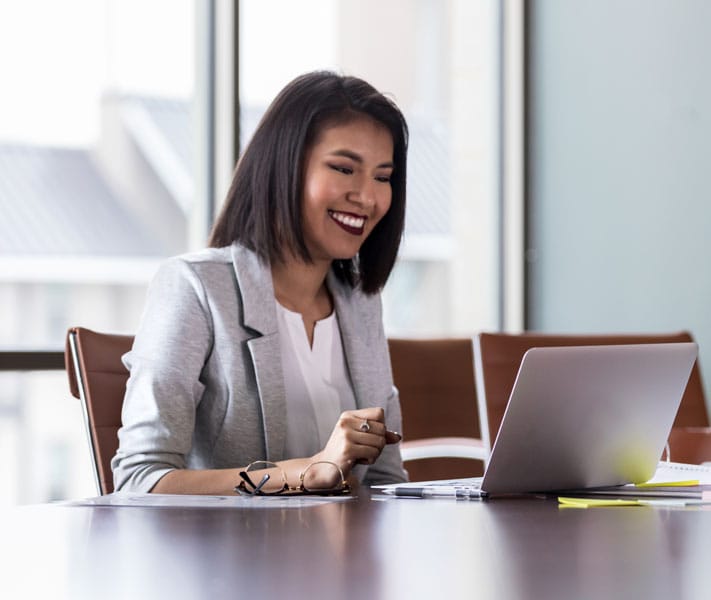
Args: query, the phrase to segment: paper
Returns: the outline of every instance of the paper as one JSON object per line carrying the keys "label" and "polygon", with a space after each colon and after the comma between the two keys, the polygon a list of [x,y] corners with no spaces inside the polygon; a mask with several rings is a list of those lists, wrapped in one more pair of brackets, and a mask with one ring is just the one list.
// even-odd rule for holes
{"label": "paper", "polygon": [[671,482],[691,480],[695,480],[700,484],[711,484],[711,467],[703,465],[694,465],[681,463],[667,462],[660,462],[654,475],[646,484],[650,485]]}
{"label": "paper", "polygon": [[470,477],[472,478],[445,479],[440,480],[422,481],[388,484],[371,485],[372,489],[383,491],[388,494],[388,490],[393,490],[397,488],[406,488],[410,487],[414,488],[427,487],[468,487],[478,489],[482,481],[482,477]]}
{"label": "paper", "polygon": [[663,498],[666,503],[672,498],[692,499],[705,502],[711,501],[711,468],[704,466],[680,463],[660,462],[652,478],[648,482],[603,488],[574,490],[576,494],[596,496],[604,495],[612,497],[617,496],[632,497],[642,502],[651,502],[648,498]]}
{"label": "paper", "polygon": [[320,505],[326,503],[351,500],[354,496],[295,496],[291,497],[269,496],[228,496],[212,495],[146,494],[119,492],[102,496],[56,503],[67,506],[105,506],[170,508],[168,507],[189,508],[301,508]]}

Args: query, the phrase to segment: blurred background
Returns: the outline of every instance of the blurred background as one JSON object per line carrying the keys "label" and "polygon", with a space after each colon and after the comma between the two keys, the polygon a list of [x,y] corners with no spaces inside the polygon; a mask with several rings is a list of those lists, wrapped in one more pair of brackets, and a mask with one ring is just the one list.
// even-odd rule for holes
{"label": "blurred background", "polygon": [[704,60],[710,49],[711,5],[699,0],[537,0],[204,0],[0,0],[0,14],[0,424],[0,506],[95,495],[79,402],[69,395],[65,373],[40,361],[41,351],[61,352],[67,327],[78,325],[109,332],[133,333],[139,321],[147,283],[164,258],[204,246],[212,219],[226,192],[237,157],[271,99],[294,76],[320,67],[363,77],[396,101],[407,117],[411,132],[406,232],[396,269],[384,293],[386,332],[391,336],[473,335],[481,330],[580,332],[656,332],[688,329],[700,343],[702,373],[709,373],[711,274],[703,267],[711,216],[709,165],[711,82]]}

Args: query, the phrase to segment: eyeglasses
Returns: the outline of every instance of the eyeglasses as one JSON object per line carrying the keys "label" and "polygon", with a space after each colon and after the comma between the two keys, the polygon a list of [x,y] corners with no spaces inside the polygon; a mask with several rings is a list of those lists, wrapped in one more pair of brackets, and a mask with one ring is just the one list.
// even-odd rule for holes
{"label": "eyeglasses", "polygon": [[[296,488],[289,485],[284,471],[276,463],[268,461],[256,461],[249,464],[240,474],[242,481],[234,488],[235,492],[252,496],[293,495],[320,495],[324,496],[349,494],[351,489],[344,476],[342,469],[335,463],[328,461],[316,461],[309,464],[299,476],[299,484]],[[271,490],[265,490],[264,487],[274,474],[273,470],[281,477],[281,486]],[[257,484],[253,478],[259,471],[273,471],[264,473]],[[318,482],[335,482],[335,483],[324,486]]]}

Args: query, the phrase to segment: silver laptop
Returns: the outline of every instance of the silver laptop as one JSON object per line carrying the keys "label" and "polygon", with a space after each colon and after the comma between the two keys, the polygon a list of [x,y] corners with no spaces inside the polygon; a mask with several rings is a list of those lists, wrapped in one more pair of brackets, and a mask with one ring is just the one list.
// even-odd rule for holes
{"label": "silver laptop", "polygon": [[644,482],[652,477],[662,453],[698,352],[696,343],[657,344],[532,348],[524,356],[480,486],[483,494],[492,494],[572,490]]}

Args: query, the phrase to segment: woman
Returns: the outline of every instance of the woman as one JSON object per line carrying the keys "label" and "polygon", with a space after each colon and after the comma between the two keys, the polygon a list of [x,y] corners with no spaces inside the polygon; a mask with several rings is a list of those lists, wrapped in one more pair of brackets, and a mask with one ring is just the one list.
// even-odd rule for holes
{"label": "woman", "polygon": [[401,419],[397,394],[393,386],[378,294],[394,264],[404,224],[407,126],[397,107],[363,80],[316,71],[297,78],[282,90],[265,114],[238,165],[225,205],[214,227],[207,250],[171,259],[160,269],[150,287],[145,311],[131,351],[123,359],[130,372],[119,434],[120,447],[112,462],[116,489],[148,492],[229,494],[244,480],[239,474],[255,461],[269,461],[277,465],[259,465],[246,490],[262,484],[261,491],[278,491],[284,480],[294,489],[307,471],[311,488],[337,485],[340,475],[373,484],[406,480],[398,448]]}

